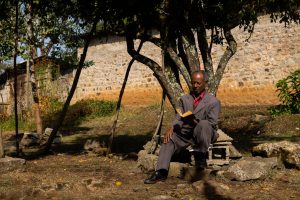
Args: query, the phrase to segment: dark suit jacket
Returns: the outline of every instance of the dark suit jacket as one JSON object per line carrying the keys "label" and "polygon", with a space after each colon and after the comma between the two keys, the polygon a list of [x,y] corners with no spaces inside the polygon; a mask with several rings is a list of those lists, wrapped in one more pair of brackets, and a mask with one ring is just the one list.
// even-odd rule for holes
{"label": "dark suit jacket", "polygon": [[[194,99],[192,95],[191,94],[187,94],[182,96],[179,101],[179,107],[183,113],[188,111],[192,111],[195,116],[198,120],[208,120],[211,125],[215,131],[215,134],[217,129],[218,119],[220,111],[220,103],[218,99],[214,96],[206,92],[206,93],[203,98],[195,109],[193,107],[193,103]],[[194,127],[192,125],[184,123],[179,115],[180,114],[176,114],[175,121],[174,119],[173,124],[174,132],[179,133],[184,135],[186,134],[191,135],[192,132]]]}

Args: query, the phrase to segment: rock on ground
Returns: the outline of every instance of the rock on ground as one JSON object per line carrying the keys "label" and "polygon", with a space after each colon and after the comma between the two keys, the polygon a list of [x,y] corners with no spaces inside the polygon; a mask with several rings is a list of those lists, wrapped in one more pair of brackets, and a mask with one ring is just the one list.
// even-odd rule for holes
{"label": "rock on ground", "polygon": [[26,162],[25,160],[20,158],[16,158],[8,157],[7,156],[3,158],[0,158],[0,173],[3,173],[16,170],[20,170],[24,169],[24,167]]}
{"label": "rock on ground", "polygon": [[231,144],[229,146],[229,158],[233,159],[237,159],[242,158],[242,154]]}
{"label": "rock on ground", "polygon": [[153,154],[148,154],[146,150],[141,150],[138,155],[137,168],[141,170],[141,171],[145,173],[147,172],[154,171],[156,167],[158,156],[157,156]]}
{"label": "rock on ground", "polygon": [[293,167],[299,169],[300,169],[300,146],[299,144],[286,141],[282,141],[280,142],[265,143],[255,146],[252,150],[252,154],[265,157],[269,157],[276,156],[281,159],[281,160],[285,165],[285,166],[290,168]]}
{"label": "rock on ground", "polygon": [[273,168],[275,168],[278,164],[278,159],[275,157],[271,158],[251,157],[253,158],[248,158],[237,162],[233,165],[231,166],[223,173],[224,177],[231,180],[242,181],[261,179],[265,178],[269,175]]}

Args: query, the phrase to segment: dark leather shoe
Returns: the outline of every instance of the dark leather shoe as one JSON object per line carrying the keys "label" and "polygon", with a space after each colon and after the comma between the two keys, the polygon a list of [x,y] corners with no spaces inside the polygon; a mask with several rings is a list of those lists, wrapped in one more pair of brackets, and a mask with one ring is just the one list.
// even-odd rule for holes
{"label": "dark leather shoe", "polygon": [[207,157],[207,153],[197,152],[194,155],[195,160],[195,164],[196,168],[200,170],[202,169],[202,170],[206,168],[207,168],[207,163],[206,159]]}
{"label": "dark leather shoe", "polygon": [[156,170],[153,174],[146,179],[145,179],[144,183],[147,184],[154,184],[159,181],[165,181],[167,177],[168,176],[163,175],[161,172],[157,171]]}

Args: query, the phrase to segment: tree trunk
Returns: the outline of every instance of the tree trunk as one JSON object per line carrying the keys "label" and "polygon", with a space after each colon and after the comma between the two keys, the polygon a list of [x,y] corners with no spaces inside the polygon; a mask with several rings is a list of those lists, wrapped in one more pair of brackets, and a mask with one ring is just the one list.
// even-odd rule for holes
{"label": "tree trunk", "polygon": [[[17,75],[18,77],[17,70],[17,64],[16,66],[17,60],[18,42],[19,37],[18,36],[18,31],[19,27],[18,27],[19,1],[16,1],[16,5],[15,28],[14,35],[15,33],[14,50],[13,56],[14,74],[14,106],[15,122],[15,126],[16,144],[16,155],[19,156],[19,151],[18,126],[18,112],[17,95],[17,90],[18,92],[17,83]],[[2,131],[1,133],[1,143],[2,141]]]}
{"label": "tree trunk", "polygon": [[26,97],[25,96],[26,105],[26,109],[29,110],[31,108],[32,100],[31,101],[32,97],[31,90],[30,73],[30,60],[28,59],[26,63],[26,89],[25,93]]}
{"label": "tree trunk", "polygon": [[3,142],[2,133],[2,126],[0,129],[0,158],[4,158],[5,157],[4,150]]}
{"label": "tree trunk", "polygon": [[127,35],[126,38],[127,50],[129,54],[133,58],[149,67],[154,73],[154,75],[158,81],[162,88],[166,93],[167,97],[168,97],[173,108],[177,108],[178,106],[178,102],[179,98],[183,95],[183,91],[180,86],[180,83],[178,83],[173,72],[170,70],[166,70],[166,72],[163,72],[163,70],[161,66],[157,63],[151,59],[137,52],[134,48],[134,44],[133,39],[131,36]]}
{"label": "tree trunk", "polygon": [[80,57],[80,59],[76,73],[74,78],[73,83],[65,103],[61,112],[53,129],[47,141],[43,150],[43,153],[45,153],[49,151],[51,147],[53,141],[59,129],[60,128],[65,117],[71,101],[74,94],[80,77],[81,71],[84,65],[84,63],[89,45],[92,38],[93,34],[96,30],[96,26],[99,20],[99,19],[97,16],[95,20],[94,20],[92,28],[88,36],[87,36],[83,51]]}
{"label": "tree trunk", "polygon": [[35,120],[36,126],[36,130],[38,134],[42,134],[43,131],[41,113],[39,103],[38,90],[36,82],[35,69],[34,59],[37,55],[36,50],[34,46],[34,37],[33,22],[33,18],[32,1],[30,1],[27,5],[28,13],[28,17],[27,28],[29,44],[30,62],[29,61],[30,66],[31,84],[33,100],[33,109]]}

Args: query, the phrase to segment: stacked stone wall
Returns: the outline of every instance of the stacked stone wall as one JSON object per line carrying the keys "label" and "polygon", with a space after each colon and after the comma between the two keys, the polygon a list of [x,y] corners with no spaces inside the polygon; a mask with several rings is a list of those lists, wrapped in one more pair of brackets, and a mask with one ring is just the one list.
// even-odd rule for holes
{"label": "stacked stone wall", "polygon": [[[238,45],[237,53],[232,57],[227,66],[217,94],[223,105],[242,105],[265,104],[277,104],[278,102],[275,85],[278,80],[287,76],[290,72],[300,68],[300,26],[291,23],[286,29],[283,24],[275,23],[270,23],[270,19],[266,16],[260,18],[259,22],[256,26],[255,31],[246,43],[249,34],[238,28],[234,29],[233,33]],[[88,51],[87,60],[94,60],[94,65],[83,70],[75,96],[75,100],[90,97],[104,99],[117,99],[130,58],[126,50],[126,44],[123,37],[111,37],[93,42]],[[161,90],[158,83],[150,69],[140,63],[135,62],[132,67],[129,77],[124,98],[124,102],[131,103],[141,103],[158,102],[161,97]],[[160,49],[150,43],[146,43],[142,49],[142,53],[151,58],[160,64],[161,60]],[[221,46],[214,45],[212,52],[215,67],[227,45]]]}

